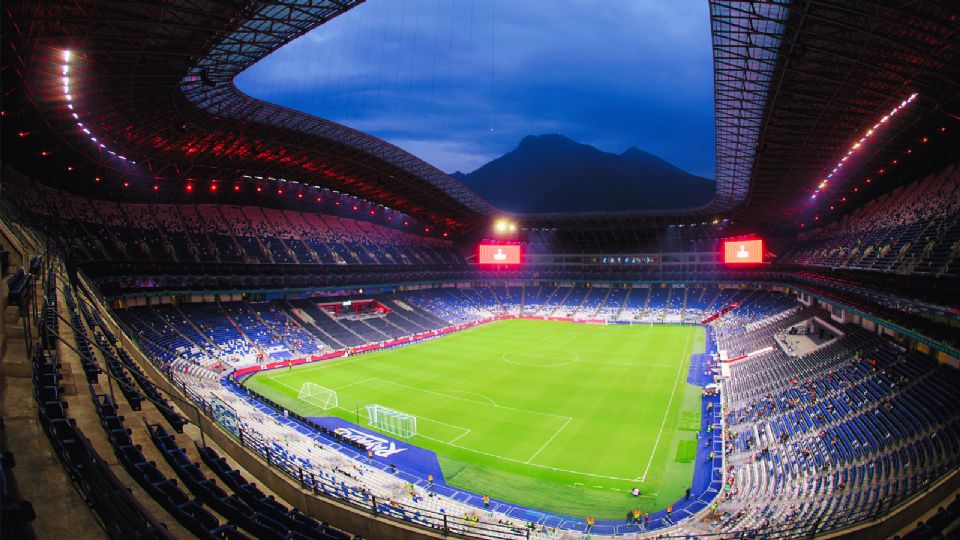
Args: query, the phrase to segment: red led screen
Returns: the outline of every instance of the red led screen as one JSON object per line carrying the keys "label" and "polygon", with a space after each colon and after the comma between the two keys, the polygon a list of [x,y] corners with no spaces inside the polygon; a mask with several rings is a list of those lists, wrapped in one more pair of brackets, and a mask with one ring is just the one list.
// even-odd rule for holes
{"label": "red led screen", "polygon": [[521,250],[519,245],[480,244],[478,260],[480,264],[501,265],[519,265],[521,261]]}
{"label": "red led screen", "polygon": [[763,262],[763,244],[762,240],[756,239],[757,240],[724,241],[724,263],[729,264],[755,264]]}

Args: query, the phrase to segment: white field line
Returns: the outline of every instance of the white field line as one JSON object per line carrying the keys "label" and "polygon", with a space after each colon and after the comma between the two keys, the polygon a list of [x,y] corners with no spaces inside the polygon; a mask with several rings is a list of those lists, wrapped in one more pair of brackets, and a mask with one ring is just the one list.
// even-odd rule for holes
{"label": "white field line", "polygon": [[[393,381],[376,378],[372,378],[382,382],[425,393],[440,395],[444,397],[465,401],[476,404],[481,404],[474,400],[467,399],[460,397],[447,395],[442,393],[444,391],[434,391],[411,386]],[[491,403],[492,407],[538,415],[549,416],[566,420],[572,420],[572,417],[568,416],[525,409],[499,405],[487,398]]]}
{"label": "white field line", "polygon": [[[529,462],[537,455],[572,421],[573,417],[565,417],[521,409],[516,409],[509,407],[496,406],[496,407],[531,413],[560,417],[566,420],[563,426],[557,430],[551,438],[529,460],[525,461],[482,451],[456,444],[455,442],[472,431],[460,426],[451,425],[418,415],[417,417],[451,427],[463,430],[462,434],[449,441],[442,440],[419,433],[417,435],[436,442],[479,454],[517,463],[550,470],[598,478],[625,481],[630,481],[634,479],[588,473],[566,469],[552,467]],[[352,413],[358,412],[338,406],[339,409]],[[280,384],[295,391],[296,389],[284,383],[276,381]],[[390,381],[383,381],[414,389],[418,389]],[[359,412],[362,416],[369,419],[364,410]],[[471,400],[465,400],[473,403],[477,403]],[[453,396],[445,396],[457,399]]]}
{"label": "white field line", "polygon": [[537,457],[542,451],[544,449],[551,443],[570,422],[573,418],[568,418],[566,422],[536,451],[533,456],[532,456],[523,463],[530,464],[533,459]]}
{"label": "white field line", "polygon": [[[267,378],[283,386],[296,392],[299,397],[300,389],[294,387],[277,380],[270,376],[267,376]],[[313,406],[313,409],[319,410],[319,413],[314,412],[322,416],[325,411],[322,407],[312,403],[304,400],[297,397],[297,400],[303,403],[307,403]]]}
{"label": "white field line", "polygon": [[[467,434],[472,430],[460,426],[447,423],[429,418],[418,414],[417,418],[463,431],[463,433],[456,438],[458,438]],[[360,381],[346,385],[347,386],[337,387],[340,389],[362,383],[376,380],[377,381],[386,382],[381,379],[374,377]],[[338,406],[336,408],[352,413],[356,413],[357,411]],[[294,388],[281,382],[277,381],[280,384],[287,387],[287,388],[294,389]],[[364,411],[363,416],[370,420]]]}
{"label": "white field line", "polygon": [[465,436],[471,432],[471,430],[467,430],[462,434],[456,437],[447,443],[447,444],[451,444],[455,442],[461,438]]}
{"label": "white field line", "polygon": [[538,468],[573,474],[591,477],[622,481],[636,481],[636,478],[626,478],[588,473],[583,472],[547,466],[534,463],[527,463],[518,459],[507,457],[478,450],[453,443],[433,438],[419,433],[418,435],[436,442],[454,447],[471,452],[503,460]]}
{"label": "white field line", "polygon": [[[416,415],[417,420],[421,419],[463,431],[463,433],[456,438],[458,438],[469,433],[471,430],[464,427],[446,423],[440,421],[434,420],[424,416]],[[337,408],[345,411],[349,413],[355,413],[361,411],[357,411],[338,406]],[[362,411],[362,415],[369,420],[369,416],[366,414],[365,409]],[[419,433],[416,435],[420,435]]]}
{"label": "white field line", "polygon": [[646,364],[642,363],[620,362],[590,361],[592,360],[580,360],[581,363],[604,365],[627,366],[642,368],[671,368],[676,366],[676,363],[670,364]]}
{"label": "white field line", "polygon": [[337,391],[353,386],[363,384],[372,380],[377,380],[374,376],[373,378],[368,378],[358,381],[341,386],[331,389]]}
{"label": "white field line", "polygon": [[485,395],[473,392],[460,390],[451,389],[447,389],[442,391],[433,391],[433,393],[444,396],[456,398],[456,396],[448,396],[447,393],[462,394],[471,395],[476,396],[483,399],[488,403],[495,407],[500,407],[495,401]]}
{"label": "white field line", "polygon": [[[670,408],[674,399],[676,393],[677,385],[684,368],[684,364],[682,362],[677,372],[671,395],[667,405],[657,438],[649,459],[639,482],[644,483],[660,442],[666,422],[670,412]],[[688,333],[685,343],[685,354],[689,343],[691,333]]]}
{"label": "white field line", "polygon": [[[467,451],[528,466],[589,477],[621,481],[637,481],[644,482],[659,444],[671,404],[674,398],[679,376],[683,370],[683,365],[681,365],[674,383],[674,390],[668,403],[667,409],[650,458],[642,476],[638,478],[627,478],[590,473],[548,466],[490,453],[463,446],[454,443],[472,430],[458,426],[444,424],[465,431],[465,433],[448,442],[421,434],[417,435],[427,439]],[[509,410],[562,418],[566,420],[566,424],[557,431],[548,443],[573,419],[572,417],[498,405],[491,403],[492,406]],[[308,366],[308,369],[315,370],[323,369],[363,359],[363,356],[355,356],[330,362],[324,362],[317,365]],[[459,399],[473,403],[477,403],[476,401],[443,394],[439,391],[426,390],[391,381],[384,381],[397,385],[423,392],[431,393],[454,399]],[[276,379],[293,374],[289,372],[282,372],[267,377],[292,390],[298,390]],[[496,352],[477,348],[465,347],[460,346],[455,348],[469,349],[480,352]],[[380,354],[385,354],[401,350],[402,348],[383,350]],[[479,338],[479,336],[471,336],[475,339],[495,341],[490,338]],[[372,379],[381,380],[375,377],[362,382],[368,382]],[[539,342],[545,340],[546,336],[536,341]],[[362,416],[366,417],[365,411],[361,411]],[[343,408],[337,407],[349,412],[355,412]],[[468,332],[477,328],[471,328],[465,332]],[[685,341],[689,344],[689,335]],[[427,420],[436,421],[423,417]],[[646,333],[650,333],[649,328]]]}

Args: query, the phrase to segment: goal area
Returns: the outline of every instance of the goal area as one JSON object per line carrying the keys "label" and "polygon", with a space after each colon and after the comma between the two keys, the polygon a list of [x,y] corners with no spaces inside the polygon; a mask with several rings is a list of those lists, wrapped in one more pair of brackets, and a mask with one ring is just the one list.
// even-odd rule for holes
{"label": "goal area", "polygon": [[338,399],[336,391],[310,382],[306,382],[301,387],[298,397],[300,400],[315,406],[323,410],[328,410],[338,407]]}
{"label": "goal area", "polygon": [[402,438],[407,439],[417,434],[416,416],[405,413],[382,406],[378,404],[374,404],[365,406],[369,420],[369,425],[382,431],[396,436]]}

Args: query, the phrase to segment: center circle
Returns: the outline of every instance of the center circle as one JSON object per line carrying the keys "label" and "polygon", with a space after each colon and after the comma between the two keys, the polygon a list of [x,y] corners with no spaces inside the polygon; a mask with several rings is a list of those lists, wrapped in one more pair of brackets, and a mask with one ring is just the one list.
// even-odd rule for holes
{"label": "center circle", "polygon": [[536,367],[558,367],[572,364],[580,360],[579,354],[569,351],[547,349],[534,352],[512,351],[502,353],[502,360],[507,363],[521,366]]}

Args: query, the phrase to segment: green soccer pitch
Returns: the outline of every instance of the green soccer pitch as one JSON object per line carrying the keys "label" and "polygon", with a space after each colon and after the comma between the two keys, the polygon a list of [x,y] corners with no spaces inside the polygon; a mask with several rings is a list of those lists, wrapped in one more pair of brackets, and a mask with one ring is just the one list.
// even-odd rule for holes
{"label": "green soccer pitch", "polygon": [[[448,484],[517,504],[568,515],[618,519],[631,507],[655,512],[678,500],[691,482],[700,420],[700,388],[686,383],[691,354],[704,351],[705,330],[696,326],[666,325],[608,326],[532,320],[505,320],[413,345],[337,360],[259,373],[245,382],[248,387],[302,416],[337,416],[367,426],[364,405],[377,404],[417,416],[417,434],[408,442],[436,452]],[[338,407],[326,411],[297,398],[306,381],[337,391]],[[643,492],[639,500],[628,493],[635,486]]]}

